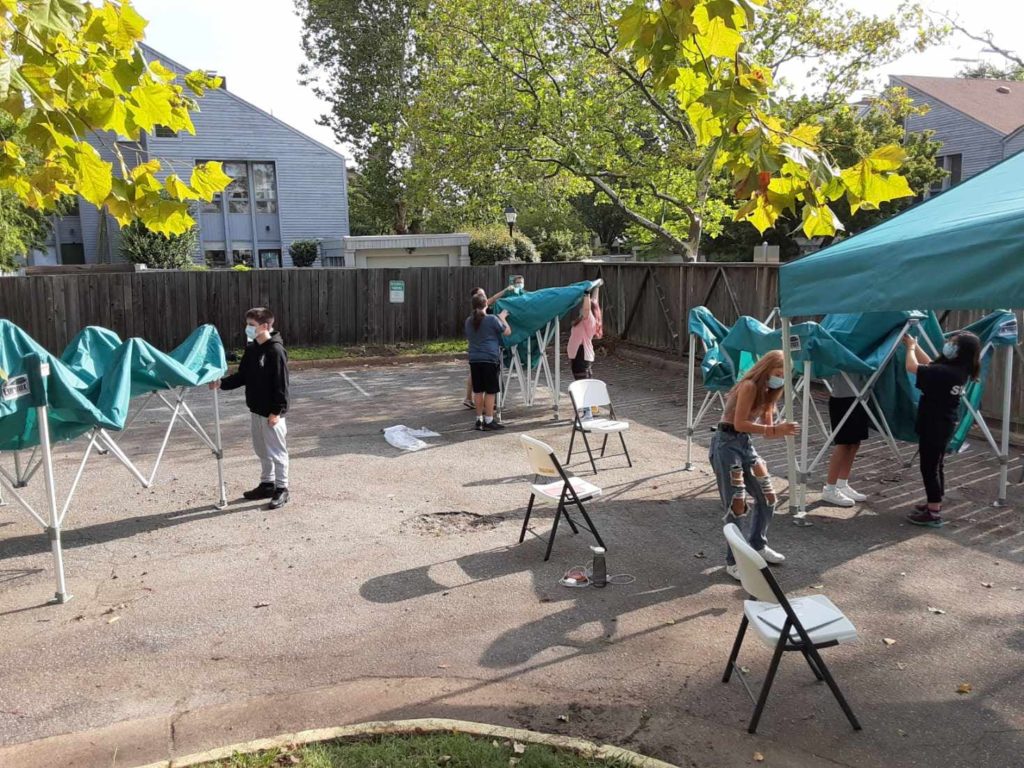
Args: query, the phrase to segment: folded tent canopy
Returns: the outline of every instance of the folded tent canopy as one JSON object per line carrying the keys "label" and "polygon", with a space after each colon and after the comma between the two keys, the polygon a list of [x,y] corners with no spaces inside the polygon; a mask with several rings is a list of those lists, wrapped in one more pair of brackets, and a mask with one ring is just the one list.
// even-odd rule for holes
{"label": "folded tent canopy", "polygon": [[518,384],[525,405],[533,405],[542,382],[552,394],[554,417],[559,418],[560,370],[560,319],[580,303],[587,291],[603,284],[602,280],[578,282],[568,286],[549,288],[503,297],[495,303],[494,312],[507,311],[512,334],[501,339],[507,353],[503,357],[502,386],[498,398],[499,413],[507,400],[513,381]]}
{"label": "folded tent canopy", "polygon": [[[1024,308],[1024,155],[1024,151],[870,229],[780,268],[779,293],[784,337],[790,337],[791,318],[833,312],[891,312],[913,307],[925,310],[984,309],[993,307]],[[1010,413],[1014,355],[1021,357],[1017,340],[1005,346],[1000,455],[999,505],[1005,502],[1009,456]],[[794,395],[791,376],[786,376],[786,416],[792,418]],[[796,482],[792,459],[796,444],[790,437],[786,444],[791,457],[790,483]],[[790,343],[783,348],[788,374],[793,364]]]}
{"label": "folded tent canopy", "polygon": [[[180,420],[210,448],[218,463],[219,506],[227,504],[223,479],[218,392],[214,390],[214,437],[207,433],[186,402],[186,391],[221,378],[227,369],[223,346],[214,326],[202,326],[174,351],[165,354],[139,338],[122,342],[113,332],[100,328],[86,328],[70,344],[60,359],[50,354],[10,321],[0,318],[0,377],[4,386],[0,398],[0,451],[13,453],[14,474],[0,466],[0,488],[6,487],[17,503],[41,525],[50,537],[55,563],[58,602],[69,600],[65,585],[60,540],[61,527],[93,450],[108,451],[146,487],[152,485],[175,424]],[[109,432],[124,432],[155,396],[172,412],[151,475],[144,476]],[[71,440],[87,434],[88,441],[77,473],[59,512],[52,464],[52,443]],[[41,466],[44,470],[48,510],[40,514],[21,493]],[[149,396],[132,417],[128,417],[131,400],[144,394]],[[33,449],[24,465],[20,452]]]}

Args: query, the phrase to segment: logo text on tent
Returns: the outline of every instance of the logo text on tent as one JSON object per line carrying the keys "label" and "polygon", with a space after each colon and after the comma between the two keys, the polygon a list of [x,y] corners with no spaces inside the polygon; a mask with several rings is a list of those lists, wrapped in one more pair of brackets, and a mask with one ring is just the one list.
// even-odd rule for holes
{"label": "logo text on tent", "polygon": [[7,401],[11,401],[16,400],[29,394],[30,390],[29,379],[27,375],[20,375],[14,377],[8,378],[0,390],[0,399]]}

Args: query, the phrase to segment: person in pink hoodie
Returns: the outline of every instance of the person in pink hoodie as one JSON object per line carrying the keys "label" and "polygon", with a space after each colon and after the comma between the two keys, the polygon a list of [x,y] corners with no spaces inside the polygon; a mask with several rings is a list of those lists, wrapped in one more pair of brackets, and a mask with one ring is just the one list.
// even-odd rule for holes
{"label": "person in pink hoodie", "polygon": [[595,359],[593,339],[603,337],[602,317],[599,302],[599,283],[585,294],[581,303],[579,314],[573,321],[568,343],[567,350],[572,372],[575,380],[592,378],[592,365]]}

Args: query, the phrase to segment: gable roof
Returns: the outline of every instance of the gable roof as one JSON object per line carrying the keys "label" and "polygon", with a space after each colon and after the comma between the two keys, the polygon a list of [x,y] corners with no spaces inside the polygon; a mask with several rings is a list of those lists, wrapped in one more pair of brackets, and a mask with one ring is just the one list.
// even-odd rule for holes
{"label": "gable roof", "polygon": [[[335,148],[331,147],[312,137],[261,108],[242,98],[233,92],[222,87],[219,92],[250,109],[273,121],[309,142],[333,154],[347,162],[348,158]],[[183,74],[190,72],[194,69],[187,67],[144,43],[140,45],[148,59],[156,59]]]}
{"label": "gable roof", "polygon": [[[893,76],[891,80],[921,92],[1005,135],[1013,132],[1024,124],[1024,82],[980,79],[906,76]],[[1008,93],[999,92],[999,88],[1008,89]]]}

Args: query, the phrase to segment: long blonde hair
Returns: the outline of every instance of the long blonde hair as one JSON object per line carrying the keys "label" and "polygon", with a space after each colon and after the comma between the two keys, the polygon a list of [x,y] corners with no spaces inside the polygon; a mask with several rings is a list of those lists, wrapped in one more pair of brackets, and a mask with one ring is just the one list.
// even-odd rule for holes
{"label": "long blonde hair", "polygon": [[737,394],[740,386],[745,382],[751,382],[755,389],[755,397],[751,409],[751,413],[759,415],[767,412],[769,408],[773,408],[785,392],[783,388],[773,390],[768,387],[768,382],[773,370],[783,367],[783,354],[781,350],[772,350],[763,356],[746,372],[729,393],[729,398],[734,398]]}

